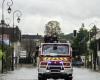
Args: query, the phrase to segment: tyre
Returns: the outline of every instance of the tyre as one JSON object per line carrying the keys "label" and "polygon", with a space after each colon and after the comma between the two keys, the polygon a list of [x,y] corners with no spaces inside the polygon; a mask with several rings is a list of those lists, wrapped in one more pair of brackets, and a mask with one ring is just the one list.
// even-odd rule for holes
{"label": "tyre", "polygon": [[45,78],[43,78],[43,80],[48,80]]}
{"label": "tyre", "polygon": [[72,78],[67,79],[70,80],[72,80]]}
{"label": "tyre", "polygon": [[42,77],[38,77],[38,80],[43,80],[43,78]]}
{"label": "tyre", "polygon": [[70,78],[64,78],[64,80],[72,80],[71,76]]}
{"label": "tyre", "polygon": [[68,80],[68,78],[64,78],[64,80]]}
{"label": "tyre", "polygon": [[43,78],[39,73],[38,76],[38,80],[43,80]]}
{"label": "tyre", "polygon": [[47,80],[47,79],[42,77],[38,77],[38,80]]}

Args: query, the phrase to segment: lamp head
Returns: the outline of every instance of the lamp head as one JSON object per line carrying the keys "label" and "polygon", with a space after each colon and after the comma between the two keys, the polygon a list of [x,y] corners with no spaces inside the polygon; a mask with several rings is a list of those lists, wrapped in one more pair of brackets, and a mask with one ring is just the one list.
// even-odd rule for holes
{"label": "lamp head", "polygon": [[8,11],[9,15],[11,12],[11,8],[9,6]]}
{"label": "lamp head", "polygon": [[17,20],[18,24],[20,22],[20,18],[18,16]]}

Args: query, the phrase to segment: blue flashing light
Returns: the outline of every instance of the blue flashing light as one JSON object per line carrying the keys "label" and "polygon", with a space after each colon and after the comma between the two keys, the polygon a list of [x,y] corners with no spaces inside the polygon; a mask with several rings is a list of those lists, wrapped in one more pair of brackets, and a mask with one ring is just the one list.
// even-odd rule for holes
{"label": "blue flashing light", "polygon": [[62,62],[60,62],[58,63],[63,64],[63,61],[60,61]]}
{"label": "blue flashing light", "polygon": [[48,61],[48,64],[51,64],[51,61]]}

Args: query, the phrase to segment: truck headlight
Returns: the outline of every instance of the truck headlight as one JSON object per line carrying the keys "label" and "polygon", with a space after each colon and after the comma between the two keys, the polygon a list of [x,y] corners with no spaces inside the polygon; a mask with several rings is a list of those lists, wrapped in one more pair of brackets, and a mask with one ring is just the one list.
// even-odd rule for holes
{"label": "truck headlight", "polygon": [[64,72],[64,70],[59,71],[62,72]]}

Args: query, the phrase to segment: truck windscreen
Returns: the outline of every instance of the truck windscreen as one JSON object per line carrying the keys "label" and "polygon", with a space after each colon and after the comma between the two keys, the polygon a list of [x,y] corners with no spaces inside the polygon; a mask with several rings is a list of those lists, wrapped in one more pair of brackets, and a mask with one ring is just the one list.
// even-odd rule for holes
{"label": "truck windscreen", "polygon": [[64,44],[45,44],[44,46],[43,44],[43,48],[42,51],[43,49],[43,54],[46,55],[62,55],[66,54],[64,55],[69,54],[69,46]]}

